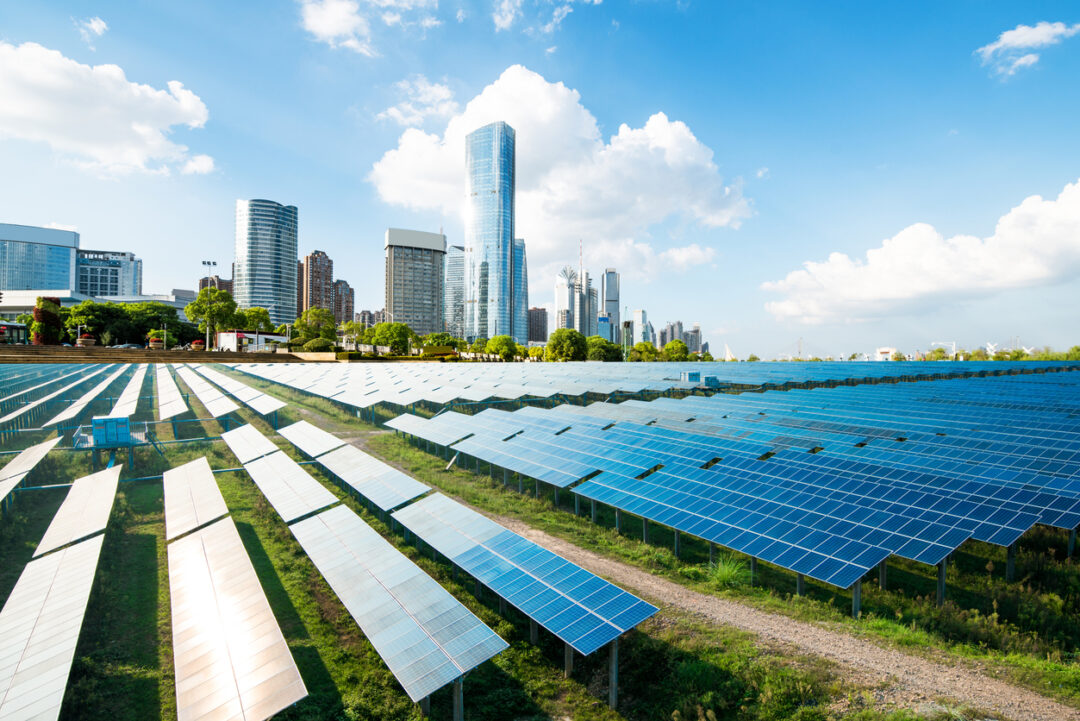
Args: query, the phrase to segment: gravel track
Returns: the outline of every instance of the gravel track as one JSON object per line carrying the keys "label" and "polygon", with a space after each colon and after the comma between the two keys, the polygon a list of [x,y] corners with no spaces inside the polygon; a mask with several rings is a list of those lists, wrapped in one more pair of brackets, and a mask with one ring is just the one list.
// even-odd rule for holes
{"label": "gravel track", "polygon": [[845,666],[848,674],[869,685],[886,684],[891,688],[883,695],[887,701],[910,708],[947,698],[962,705],[999,714],[1015,721],[1080,721],[1080,711],[1028,690],[962,666],[948,665],[885,648],[851,635],[756,609],[737,602],[703,594],[618,561],[609,559],[536,529],[516,519],[486,514],[508,528],[591,571],[664,604],[730,626],[753,633],[766,640],[795,649],[802,653],[823,657]]}

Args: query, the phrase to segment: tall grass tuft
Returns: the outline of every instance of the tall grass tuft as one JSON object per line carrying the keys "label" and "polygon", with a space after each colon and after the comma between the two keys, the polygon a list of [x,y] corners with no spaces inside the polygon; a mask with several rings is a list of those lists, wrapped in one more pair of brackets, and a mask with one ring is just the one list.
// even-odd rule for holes
{"label": "tall grass tuft", "polygon": [[744,560],[731,553],[720,553],[715,561],[709,565],[709,577],[713,584],[720,588],[734,588],[747,585],[752,581],[748,565]]}

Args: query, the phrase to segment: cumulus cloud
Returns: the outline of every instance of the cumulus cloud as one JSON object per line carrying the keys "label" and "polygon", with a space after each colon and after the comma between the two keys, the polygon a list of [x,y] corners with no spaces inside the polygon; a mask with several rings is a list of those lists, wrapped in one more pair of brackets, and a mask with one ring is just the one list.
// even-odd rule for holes
{"label": "cumulus cloud", "polygon": [[95,49],[93,43],[95,38],[101,37],[108,29],[107,23],[99,17],[95,17],[75,22],[79,30],[81,38],[91,50]]}
{"label": "cumulus cloud", "polygon": [[415,20],[409,19],[417,12],[437,8],[437,0],[350,0],[299,0],[301,8],[301,23],[303,28],[317,40],[335,48],[345,48],[369,57],[378,56],[372,41],[371,17],[375,16],[388,26],[406,26],[417,25],[425,29],[438,26],[440,21],[426,12]]}
{"label": "cumulus cloud", "polygon": [[546,34],[550,34],[556,30],[561,24],[564,19],[573,11],[572,5],[568,3],[557,6],[554,10],[550,21],[541,27],[541,31]]}
{"label": "cumulus cloud", "polygon": [[769,177],[769,167],[761,167],[756,171],[755,176],[759,179],[765,179]]}
{"label": "cumulus cloud", "polygon": [[790,319],[812,324],[828,322],[859,321],[900,313],[931,301],[969,299],[1013,289],[1058,282],[1075,277],[1080,270],[1080,181],[1066,186],[1055,200],[1031,195],[998,220],[994,233],[986,238],[963,235],[946,238],[929,224],[917,223],[884,241],[880,247],[868,250],[864,259],[854,259],[842,253],[832,253],[825,262],[808,262],[779,281],[763,283],[763,290],[785,294],[785,299],[766,304],[766,309],[778,319]]}
{"label": "cumulus cloud", "polygon": [[178,81],[169,81],[165,90],[129,81],[120,67],[111,64],[92,66],[79,63],[56,51],[29,42],[18,46],[0,42],[0,124],[0,136],[47,143],[54,151],[81,166],[112,174],[140,171],[168,173],[171,166],[181,166],[189,161],[188,147],[168,139],[174,126],[203,127],[208,119],[208,110],[200,98]]}
{"label": "cumulus cloud", "polygon": [[213,158],[208,155],[196,155],[189,159],[183,166],[181,170],[182,174],[207,174],[213,172],[215,167]]}
{"label": "cumulus cloud", "polygon": [[1018,70],[1035,65],[1040,59],[1039,54],[1029,51],[1054,45],[1080,32],[1080,22],[1071,26],[1061,22],[1051,22],[1042,21],[1033,26],[1019,24],[1016,28],[1001,33],[997,40],[976,50],[984,65],[991,65],[996,74],[1007,77],[1015,74]]}
{"label": "cumulus cloud", "polygon": [[443,133],[429,133],[413,127],[402,132],[397,145],[376,162],[369,176],[383,202],[415,210],[434,210],[460,220],[465,190],[465,135],[488,123],[503,119],[516,130],[516,233],[526,239],[533,282],[546,289],[559,266],[577,258],[579,238],[584,241],[587,263],[617,266],[631,277],[647,278],[659,267],[684,269],[713,259],[714,250],[698,242],[679,247],[677,241],[655,246],[649,230],[666,221],[703,228],[736,227],[750,212],[738,183],[725,183],[713,158],[713,151],[696,138],[687,125],[658,112],[637,129],[623,123],[612,137],[603,139],[594,116],[582,105],[579,93],[561,83],[553,83],[517,64],[506,71],[449,120]]}
{"label": "cumulus cloud", "polygon": [[495,0],[495,3],[492,16],[496,32],[509,29],[513,24],[517,18],[521,17],[523,0]]}
{"label": "cumulus cloud", "polygon": [[379,113],[376,117],[381,120],[390,120],[404,126],[420,126],[429,118],[448,118],[457,112],[459,105],[453,100],[453,92],[447,85],[430,82],[424,75],[417,75],[394,84],[405,99],[399,103]]}

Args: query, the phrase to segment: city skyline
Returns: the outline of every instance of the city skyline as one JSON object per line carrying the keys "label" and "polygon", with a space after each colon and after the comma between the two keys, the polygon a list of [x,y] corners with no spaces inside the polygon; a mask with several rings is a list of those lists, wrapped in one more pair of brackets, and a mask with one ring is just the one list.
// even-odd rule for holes
{"label": "city skyline", "polygon": [[[87,10],[72,3],[0,8],[0,87],[42,117],[19,118],[0,112],[0,154],[17,172],[0,180],[0,220],[17,224],[75,226],[90,247],[130,252],[144,261],[144,293],[194,287],[199,269],[185,254],[228,265],[233,198],[254,196],[286,200],[304,212],[298,250],[325,249],[356,291],[356,307],[379,307],[381,231],[389,226],[445,228],[449,244],[463,245],[464,135],[490,121],[504,119],[518,132],[518,226],[529,247],[530,303],[553,310],[550,280],[584,242],[590,276],[614,266],[622,274],[621,309],[648,308],[650,318],[700,322],[703,338],[764,357],[803,352],[823,356],[893,345],[910,352],[942,339],[968,347],[1020,337],[1024,345],[1070,346],[1080,252],[1080,190],[1071,123],[1079,102],[1068,81],[1080,71],[1076,8],[1065,3],[936,6],[933,28],[924,23],[926,4],[881,8],[777,6],[768,9],[720,3],[580,5],[556,19],[546,4],[527,2],[498,25],[490,3],[411,4],[395,25],[356,4],[357,25],[312,24],[310,12],[327,4],[308,0],[265,7],[193,5],[183,15],[105,2],[93,9],[106,29],[88,44],[75,26]],[[230,38],[196,55],[189,51],[210,29],[255,23],[274,54],[242,38]],[[48,92],[67,83],[87,88],[79,103],[103,110],[94,122],[73,126],[70,100]],[[274,72],[274,95],[255,79]]]}

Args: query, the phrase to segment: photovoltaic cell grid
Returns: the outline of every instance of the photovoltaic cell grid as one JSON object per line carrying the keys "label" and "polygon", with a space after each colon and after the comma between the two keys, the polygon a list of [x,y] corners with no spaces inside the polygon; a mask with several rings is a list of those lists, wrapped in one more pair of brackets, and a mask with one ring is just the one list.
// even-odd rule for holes
{"label": "photovoltaic cell grid", "polygon": [[204,365],[193,364],[192,366],[195,370],[252,409],[261,415],[268,415],[286,406],[285,402],[270,396],[214,369]]}
{"label": "photovoltaic cell grid", "polygon": [[305,421],[301,421],[279,429],[279,433],[309,456],[316,457],[344,445],[345,441]]}
{"label": "photovoltaic cell grid", "polygon": [[109,386],[122,374],[126,372],[129,367],[121,364],[114,372],[84,394],[50,420],[44,423],[42,427],[58,424],[75,418]]}
{"label": "photovoltaic cell grid", "polygon": [[507,644],[450,594],[366,524],[349,507],[339,506],[289,526],[292,532],[412,700],[419,701],[507,648]]}
{"label": "photovoltaic cell grid", "polygon": [[247,424],[223,433],[222,438],[239,461],[244,464],[279,450],[278,446],[251,425]]}
{"label": "photovoltaic cell grid", "polygon": [[186,366],[177,367],[177,372],[212,416],[216,418],[238,410],[239,406]]}
{"label": "photovoltaic cell grid", "polygon": [[9,461],[0,471],[0,502],[7,498],[8,494],[12,492],[46,455],[53,448],[61,441],[62,437],[58,436],[25,449]]}
{"label": "photovoltaic cell grid", "polygon": [[104,365],[99,368],[77,378],[62,387],[12,411],[0,419],[0,424],[4,424],[21,416],[76,387],[88,380],[97,376],[112,367],[111,365]]}
{"label": "photovoltaic cell grid", "polygon": [[158,364],[155,372],[157,388],[158,420],[167,420],[188,411],[189,409],[186,401],[181,393],[166,364]]}
{"label": "photovoltaic cell grid", "polygon": [[231,518],[225,518],[168,545],[168,559],[178,720],[187,721],[198,719],[234,719],[246,721],[267,719],[308,695],[306,688]]}
{"label": "photovoltaic cell grid", "polygon": [[[1046,451],[1023,451],[1016,433],[1010,454],[970,451],[958,471],[956,445],[942,441],[938,427],[959,435],[958,423],[938,416],[930,423],[920,421],[906,384],[717,396],[558,407],[550,410],[524,408],[491,427],[498,410],[441,421],[413,417],[396,419],[390,426],[558,486],[566,475],[581,477],[587,472],[604,471],[573,492],[843,587],[860,576],[882,552],[931,563],[939,562],[968,537],[1009,546],[1036,521],[1073,529],[1080,520],[1080,494],[1059,495],[1069,487],[1065,479],[1029,474],[1023,459]],[[929,401],[955,409],[988,390],[1015,402],[1015,396],[1041,396],[1058,411],[1052,421],[1044,417],[998,418],[1000,426],[1021,424],[1034,434],[1028,445],[1043,449],[1080,447],[1080,425],[1074,417],[1080,409],[1080,383],[1072,373],[912,384],[921,403]],[[825,406],[834,419],[805,429],[770,418],[799,419],[822,414]],[[978,419],[980,433],[992,434],[980,405],[977,413],[963,413],[963,423]],[[863,399],[853,423],[839,399],[853,396]],[[895,430],[897,409],[902,407],[905,427]],[[1020,457],[1013,478],[1001,472]],[[661,470],[647,475],[631,471],[656,466]],[[921,444],[910,443],[917,432],[923,435]],[[934,473],[944,462],[949,470]]]}
{"label": "photovoltaic cell grid", "polygon": [[362,496],[384,511],[389,511],[427,492],[431,488],[349,444],[319,456],[316,460],[323,466]]}
{"label": "photovoltaic cell grid", "polygon": [[104,530],[110,515],[117,489],[121,466],[117,465],[75,480],[34,552],[35,558]]}
{"label": "photovoltaic cell grid", "polygon": [[394,519],[496,593],[579,652],[587,656],[654,614],[659,609],[441,494],[434,494],[393,514]]}
{"label": "photovoltaic cell grid", "polygon": [[217,485],[206,457],[201,457],[163,473],[163,491],[167,542],[227,514],[228,509]]}
{"label": "photovoltaic cell grid", "polygon": [[27,564],[0,612],[0,719],[58,719],[92,586],[104,537],[97,536]]}
{"label": "photovoltaic cell grid", "polygon": [[148,368],[148,364],[140,364],[135,373],[121,394],[108,417],[128,417],[135,413]]}
{"label": "photovoltaic cell grid", "polygon": [[337,498],[290,457],[281,450],[243,465],[257,486],[283,520],[288,523],[327,506],[339,502]]}

